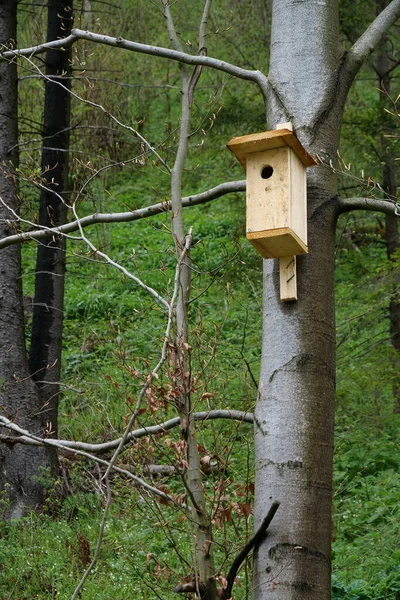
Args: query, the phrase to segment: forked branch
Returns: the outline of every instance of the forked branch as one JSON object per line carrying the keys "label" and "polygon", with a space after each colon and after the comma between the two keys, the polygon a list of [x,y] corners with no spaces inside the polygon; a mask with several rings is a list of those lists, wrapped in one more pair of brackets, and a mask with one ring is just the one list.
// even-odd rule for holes
{"label": "forked branch", "polygon": [[355,43],[349,51],[347,55],[344,67],[352,81],[364,62],[373,51],[385,33],[395,22],[400,16],[400,0],[392,0],[392,2],[383,10],[380,13],[366,30]]}

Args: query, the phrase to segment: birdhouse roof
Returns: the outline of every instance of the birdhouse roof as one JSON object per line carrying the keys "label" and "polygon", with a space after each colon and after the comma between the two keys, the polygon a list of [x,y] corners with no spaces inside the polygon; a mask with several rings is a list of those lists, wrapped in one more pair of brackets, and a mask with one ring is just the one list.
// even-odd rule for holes
{"label": "birdhouse roof", "polygon": [[293,132],[288,129],[278,129],[234,138],[226,145],[235,155],[244,168],[246,170],[246,157],[250,154],[287,146],[293,150],[305,167],[313,166],[318,164],[312,156],[307,152]]}

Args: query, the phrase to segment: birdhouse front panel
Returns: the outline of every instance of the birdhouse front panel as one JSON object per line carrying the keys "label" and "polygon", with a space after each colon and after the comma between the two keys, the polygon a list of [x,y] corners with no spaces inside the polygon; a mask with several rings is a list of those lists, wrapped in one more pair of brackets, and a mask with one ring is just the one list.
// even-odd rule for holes
{"label": "birdhouse front panel", "polygon": [[264,258],[269,258],[296,255],[307,252],[305,168],[291,149],[287,146],[247,155],[246,171],[247,175],[247,191],[246,234],[249,241]]}

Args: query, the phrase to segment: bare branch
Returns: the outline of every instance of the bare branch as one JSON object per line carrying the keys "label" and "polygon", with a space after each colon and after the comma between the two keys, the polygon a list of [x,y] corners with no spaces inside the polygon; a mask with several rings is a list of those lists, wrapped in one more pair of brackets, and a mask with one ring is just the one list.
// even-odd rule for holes
{"label": "bare branch", "polygon": [[85,235],[77,214],[75,207],[73,205],[73,210],[80,233],[82,241],[84,241],[97,257],[102,258],[106,262],[122,272],[127,278],[133,280],[138,285],[152,296],[156,302],[162,306],[170,313],[170,304],[153,288],[145,283],[138,277],[129,271],[122,265],[115,261],[104,252],[98,249]]}
{"label": "bare branch", "polygon": [[[120,444],[121,438],[98,444],[68,440],[52,439],[51,441],[71,451],[80,450],[97,454],[104,453],[114,449]],[[209,411],[197,412],[192,415],[194,421],[203,421],[221,419],[225,419],[253,424],[253,414],[236,410],[211,410]],[[180,425],[180,417],[176,417],[162,423],[141,428],[130,432],[125,441],[126,444],[141,438],[166,432]],[[33,445],[41,445],[43,444],[26,437],[19,431],[16,432],[20,434],[20,437],[6,438],[0,436],[0,442],[3,441],[9,443],[23,443]],[[11,422],[5,417],[0,416],[0,425],[5,427]]]}
{"label": "bare branch", "polygon": [[206,0],[200,25],[199,32],[199,51],[206,46],[206,40],[205,42],[206,34],[206,27],[211,8],[212,2],[214,0]]}
{"label": "bare branch", "polygon": [[179,51],[161,47],[126,40],[120,37],[116,38],[104,35],[78,29],[73,29],[71,35],[61,40],[57,40],[41,44],[37,46],[23,49],[7,50],[0,55],[0,61],[13,59],[20,56],[31,57],[45,52],[49,49],[59,49],[66,48],[80,39],[82,39],[101,44],[124,49],[135,52],[164,58],[191,65],[201,65],[215,69],[236,77],[257,83],[265,95],[268,85],[268,81],[266,76],[262,72],[249,70],[238,67],[232,64],[215,58],[197,55],[192,55]]}
{"label": "bare branch", "polygon": [[[207,56],[206,39],[206,28],[207,22],[211,8],[212,0],[206,0],[202,17],[199,30],[199,39],[198,54],[203,56]],[[188,88],[188,98],[189,106],[192,106],[193,101],[194,91],[200,78],[203,67],[202,65],[197,65],[191,77]]]}
{"label": "bare branch", "polygon": [[164,17],[166,18],[168,31],[170,36],[170,39],[175,50],[182,52],[183,51],[177,35],[169,4],[169,0],[162,0],[163,5],[164,9]]}
{"label": "bare branch", "polygon": [[345,69],[352,79],[353,79],[361,67],[363,63],[373,51],[385,33],[395,22],[400,15],[400,0],[393,0],[376,18],[367,29],[355,43],[349,51],[346,58],[345,65]]}
{"label": "bare branch", "polygon": [[[15,440],[34,445],[46,445],[70,451],[77,455],[85,457],[98,463],[106,467],[110,467],[110,462],[100,458],[92,454],[82,450],[66,447],[62,441],[45,438],[32,434],[28,431],[20,427],[5,417],[0,415],[0,425],[22,436]],[[160,490],[152,486],[129,471],[116,466],[112,465],[112,470],[122,474],[131,479],[139,486],[152,494],[160,497],[169,502],[174,502],[172,498]],[[13,443],[14,438],[8,438],[6,443]]]}
{"label": "bare branch", "polygon": [[[171,210],[171,203],[170,201],[163,203],[159,203],[133,211],[117,213],[96,213],[79,219],[79,224],[77,220],[71,222],[59,227],[40,229],[8,236],[0,240],[0,250],[14,244],[16,244],[26,241],[47,239],[53,236],[64,235],[79,230],[79,225],[83,228],[100,223],[107,223],[128,222],[137,220],[159,214]],[[227,182],[214,187],[207,191],[182,198],[182,207],[189,207],[205,203],[221,197],[230,193],[242,192],[246,190],[246,183],[244,179],[240,181]]]}
{"label": "bare branch", "polygon": [[340,198],[338,202],[338,214],[341,214],[355,210],[375,211],[390,215],[394,215],[400,217],[399,205],[390,201],[364,197],[357,197],[355,198],[348,198],[344,199]]}
{"label": "bare branch", "polygon": [[50,49],[58,49],[62,50],[67,48],[71,46],[78,38],[72,34],[64,38],[56,40],[31,47],[22,49],[11,49],[5,50],[5,46],[3,46],[3,50],[0,55],[0,62],[14,59],[20,56],[26,56],[31,57],[40,54],[44,53]]}

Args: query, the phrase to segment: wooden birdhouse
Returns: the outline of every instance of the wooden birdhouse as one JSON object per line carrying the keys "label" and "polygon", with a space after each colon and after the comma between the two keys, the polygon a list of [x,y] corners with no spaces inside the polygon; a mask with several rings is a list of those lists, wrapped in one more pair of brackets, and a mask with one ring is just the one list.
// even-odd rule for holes
{"label": "wooden birdhouse", "polygon": [[[290,266],[291,282],[295,263],[294,256],[308,252],[307,237],[306,168],[317,164],[303,147],[293,132],[291,123],[283,123],[275,130],[234,138],[228,143],[228,147],[236,156],[246,171],[246,237],[263,258],[280,258]],[[284,300],[297,299],[297,291],[292,290],[287,297],[280,297]]]}

